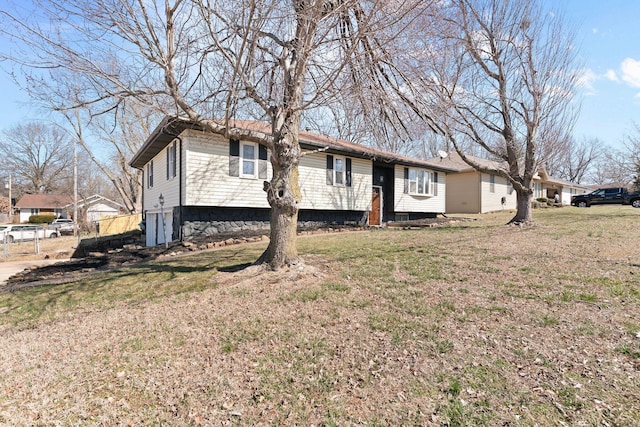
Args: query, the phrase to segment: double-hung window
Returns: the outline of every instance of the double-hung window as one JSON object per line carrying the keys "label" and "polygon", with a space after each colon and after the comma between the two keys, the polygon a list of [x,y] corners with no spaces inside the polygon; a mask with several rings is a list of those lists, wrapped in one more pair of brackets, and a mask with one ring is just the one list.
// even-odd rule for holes
{"label": "double-hung window", "polygon": [[257,169],[256,165],[257,157],[257,151],[256,144],[252,143],[242,142],[241,145],[240,155],[241,159],[241,177],[257,178]]}
{"label": "double-hung window", "polygon": [[175,141],[167,148],[167,161],[166,176],[167,180],[176,177],[177,173],[176,161],[177,153],[177,145]]}
{"label": "double-hung window", "polygon": [[495,193],[495,180],[496,176],[494,175],[490,175],[490,184],[489,189],[490,193]]}
{"label": "double-hung window", "polygon": [[352,160],[348,158],[331,155],[327,155],[326,164],[326,184],[329,185],[350,187],[352,184],[351,178]]}
{"label": "double-hung window", "polygon": [[433,196],[437,195],[438,173],[422,169],[406,168],[404,170],[404,178],[405,184],[404,189],[404,193],[416,195]]}
{"label": "double-hung window", "polygon": [[153,186],[153,170],[154,172],[153,164],[153,160],[151,160],[147,165],[147,188],[152,188]]}

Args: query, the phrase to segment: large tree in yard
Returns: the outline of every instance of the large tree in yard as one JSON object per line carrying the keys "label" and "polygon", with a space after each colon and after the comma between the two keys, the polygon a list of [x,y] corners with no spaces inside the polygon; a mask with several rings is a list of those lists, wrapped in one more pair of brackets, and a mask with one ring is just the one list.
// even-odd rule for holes
{"label": "large tree in yard", "polygon": [[[51,81],[51,76],[63,70],[74,83],[73,97],[56,109],[91,108],[94,116],[119,110],[129,99],[154,109],[164,115],[185,118],[216,134],[259,143],[270,149],[274,178],[264,186],[271,209],[271,242],[259,261],[274,269],[299,262],[295,240],[300,192],[298,184],[298,163],[303,154],[298,141],[298,134],[305,112],[326,104],[339,95],[354,93],[360,88],[368,88],[367,96],[355,96],[352,103],[371,102],[389,107],[414,95],[413,84],[394,64],[392,45],[415,17],[423,15],[432,2],[417,0],[390,1],[370,0],[80,0],[75,1],[50,0],[34,2],[36,8],[28,9],[29,2],[21,2],[4,12],[2,25],[27,53],[17,51],[9,58],[22,70],[37,70],[31,78]],[[256,119],[270,121],[272,132],[264,133],[235,128],[234,119]]]}
{"label": "large tree in yard", "polygon": [[[543,164],[547,144],[569,132],[572,126],[572,94],[576,80],[576,70],[573,65],[575,54],[570,34],[558,15],[544,13],[536,0],[454,0],[443,5],[439,19],[447,25],[441,35],[431,36],[424,50],[421,63],[430,75],[429,86],[441,106],[441,131],[466,162],[481,172],[502,176],[511,183],[517,194],[517,212],[510,222],[521,224],[532,223],[533,178]],[[465,152],[464,145],[469,142],[481,147],[489,158],[503,161],[504,168],[488,168],[476,163]]]}

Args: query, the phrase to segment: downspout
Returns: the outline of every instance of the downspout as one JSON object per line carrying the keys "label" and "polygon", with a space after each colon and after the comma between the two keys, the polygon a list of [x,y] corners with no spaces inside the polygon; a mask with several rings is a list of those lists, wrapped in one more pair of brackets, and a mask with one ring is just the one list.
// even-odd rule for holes
{"label": "downspout", "polygon": [[145,186],[146,181],[145,168],[143,165],[142,172],[142,184],[141,182],[142,187],[141,198],[142,196],[141,205],[142,222],[144,222],[145,228],[145,246],[146,244],[146,234],[147,230],[145,203],[145,192],[146,184]]}

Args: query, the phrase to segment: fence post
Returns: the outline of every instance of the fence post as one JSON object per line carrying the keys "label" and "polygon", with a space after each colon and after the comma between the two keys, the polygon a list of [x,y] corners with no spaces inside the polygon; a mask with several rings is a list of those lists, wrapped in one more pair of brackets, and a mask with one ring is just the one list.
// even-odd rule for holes
{"label": "fence post", "polygon": [[37,256],[40,252],[39,235],[38,230],[35,231],[34,246],[35,253]]}

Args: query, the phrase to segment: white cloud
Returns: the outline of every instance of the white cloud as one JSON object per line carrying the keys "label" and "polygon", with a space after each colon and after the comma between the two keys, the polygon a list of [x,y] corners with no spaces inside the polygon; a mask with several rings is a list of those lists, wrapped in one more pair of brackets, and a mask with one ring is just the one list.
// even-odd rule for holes
{"label": "white cloud", "polygon": [[610,69],[609,71],[608,69],[604,76],[609,80],[613,81],[614,82],[619,82],[620,80],[617,75],[617,73],[613,70]]}
{"label": "white cloud", "polygon": [[621,64],[621,72],[622,74],[621,79],[626,83],[631,86],[640,88],[640,60],[636,60],[632,58],[626,58]]}

